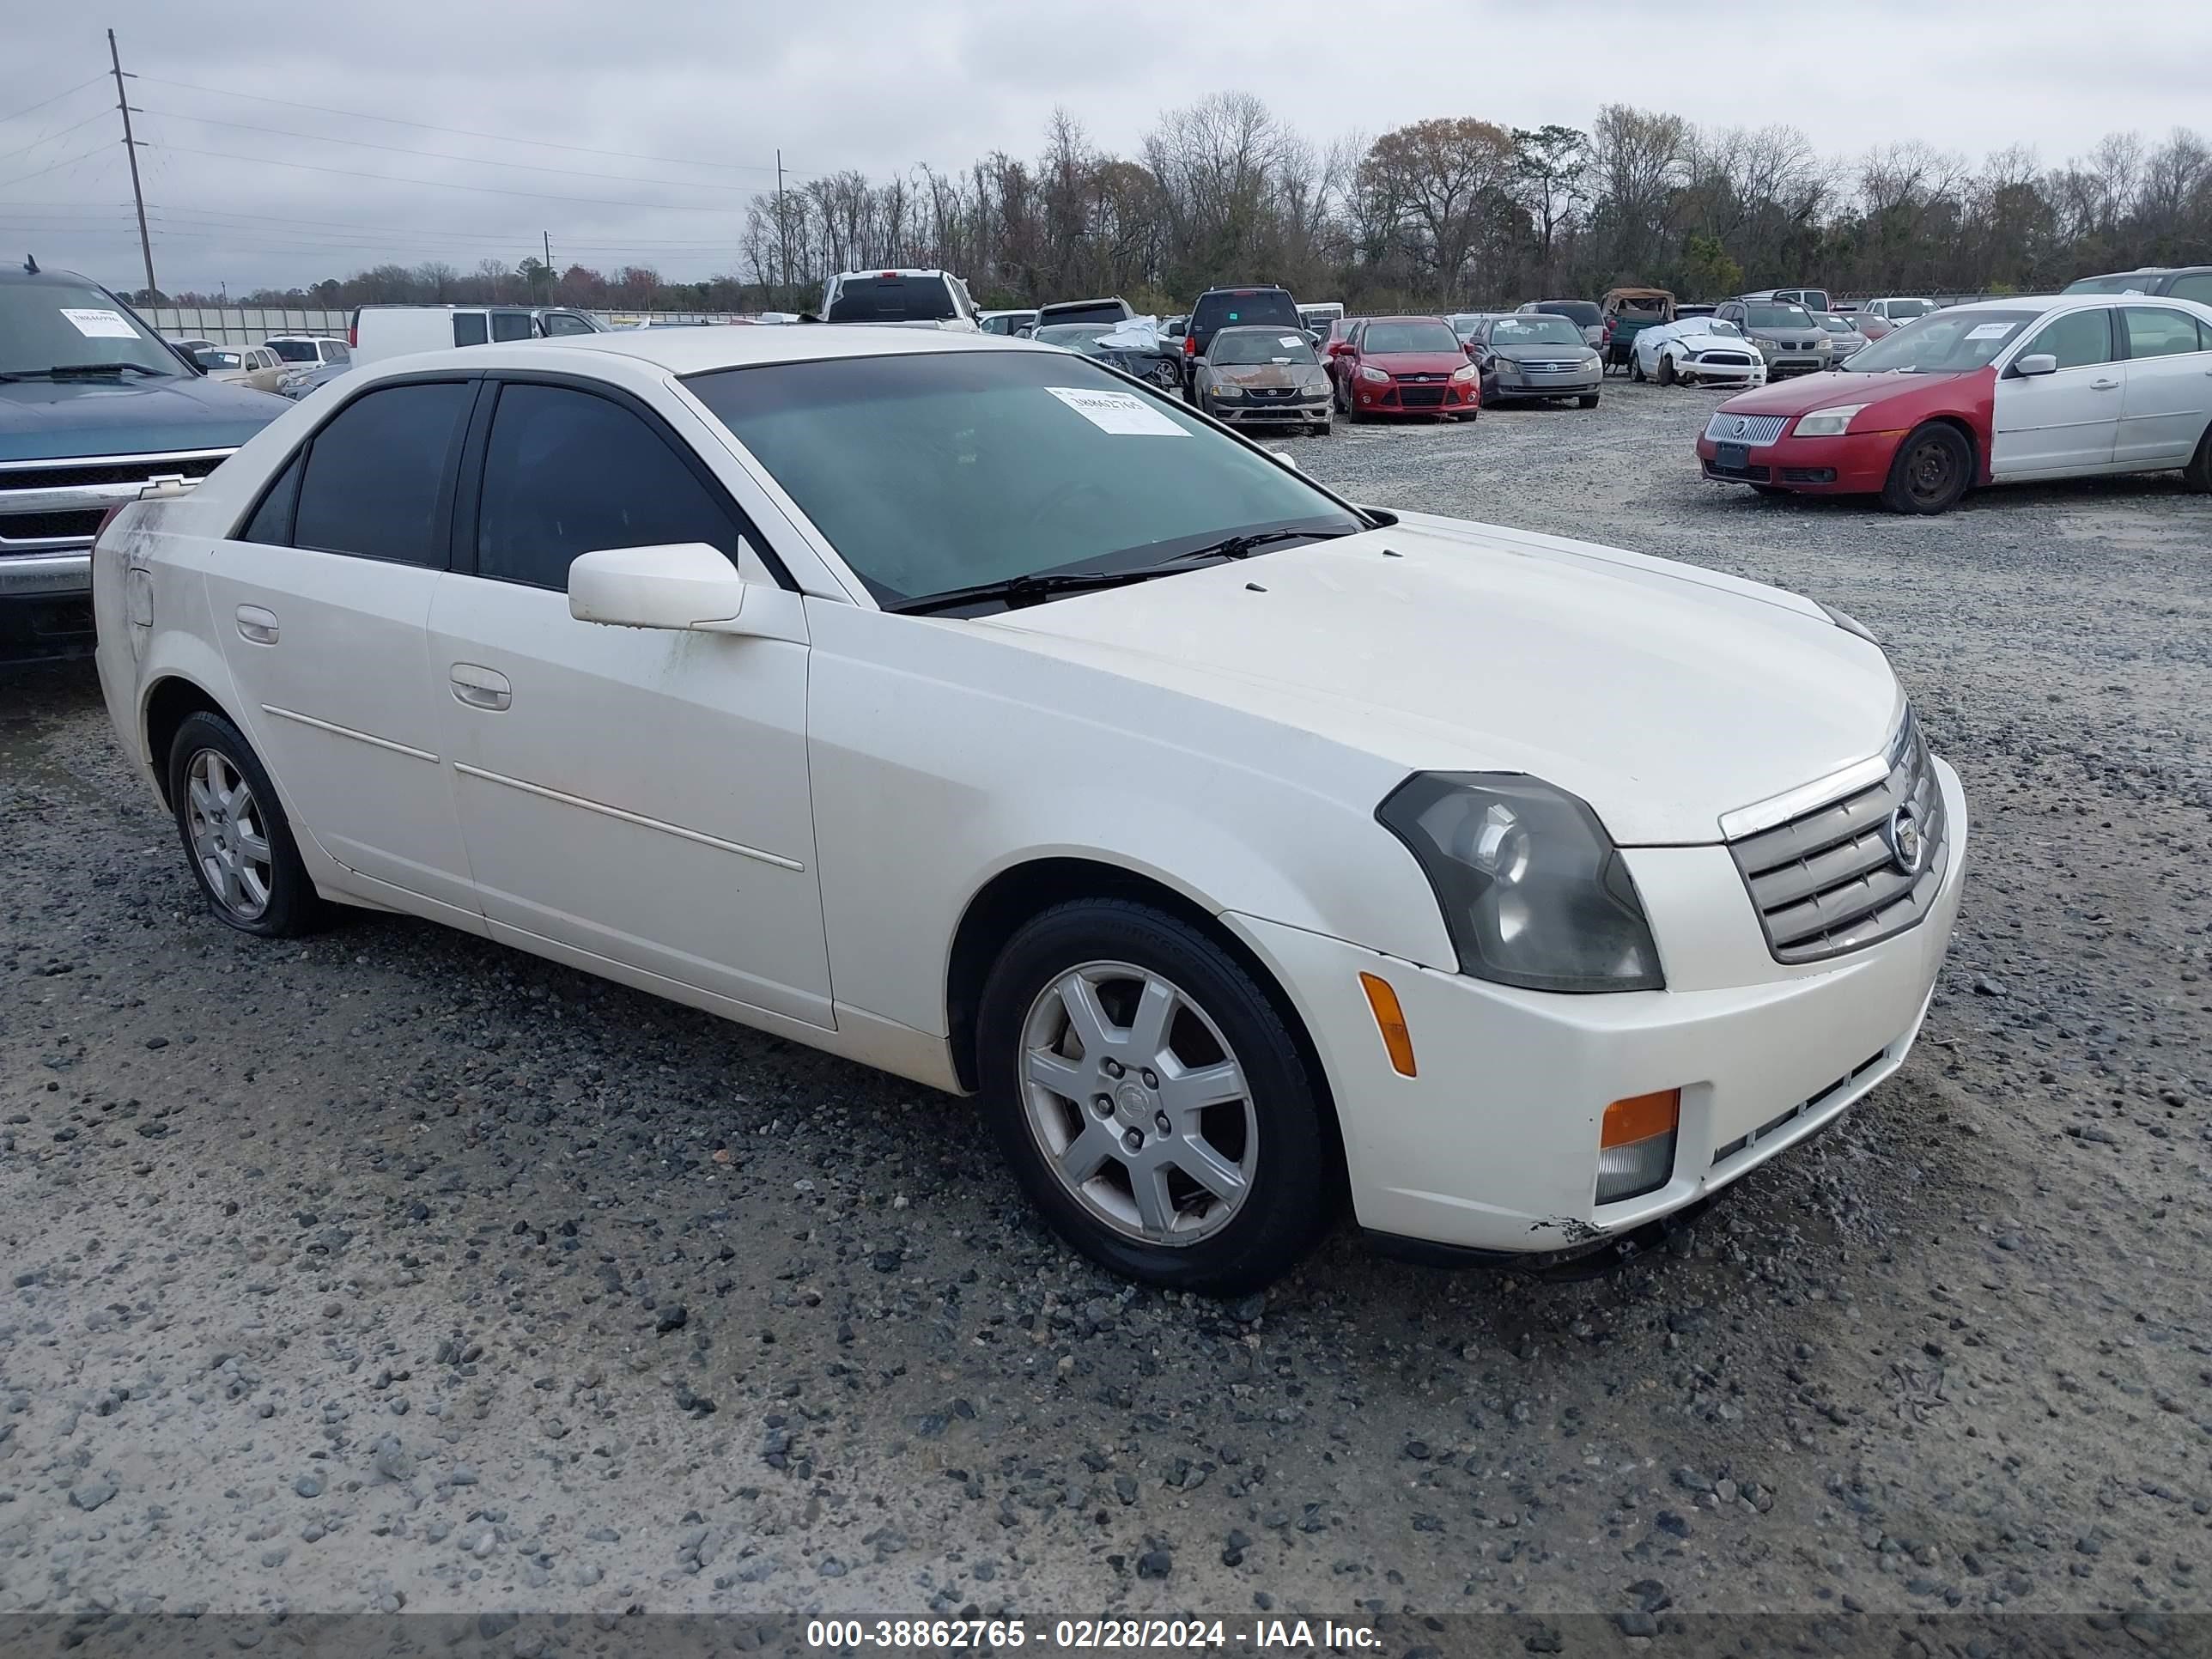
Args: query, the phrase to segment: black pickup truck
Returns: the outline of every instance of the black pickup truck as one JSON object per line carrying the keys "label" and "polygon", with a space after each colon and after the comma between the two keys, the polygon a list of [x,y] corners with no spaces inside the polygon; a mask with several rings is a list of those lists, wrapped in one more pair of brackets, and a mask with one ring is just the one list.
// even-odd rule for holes
{"label": "black pickup truck", "polygon": [[215,380],[149,328],[124,301],[87,277],[39,267],[28,259],[0,271],[0,661],[88,653],[94,642],[89,574],[92,538],[106,510],[163,479],[195,482],[290,405],[283,398]]}

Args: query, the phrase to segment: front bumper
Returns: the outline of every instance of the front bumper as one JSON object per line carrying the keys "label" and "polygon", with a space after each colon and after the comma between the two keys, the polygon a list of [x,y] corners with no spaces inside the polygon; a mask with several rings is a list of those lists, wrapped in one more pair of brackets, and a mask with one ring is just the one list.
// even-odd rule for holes
{"label": "front bumper", "polygon": [[82,655],[94,648],[94,633],[90,599],[90,556],[88,550],[0,556],[0,662]]}
{"label": "front bumper", "polygon": [[1851,433],[1835,437],[1797,438],[1786,428],[1784,435],[1770,445],[1746,447],[1746,465],[1732,469],[1719,465],[1719,444],[1701,433],[1696,446],[1704,476],[1713,482],[1764,484],[1805,494],[1875,494],[1884,488],[1902,432]]}
{"label": "front bumper", "polygon": [[1830,354],[1788,351],[1765,354],[1768,380],[1772,380],[1827,371],[1833,364]]}
{"label": "front bumper", "polygon": [[[1324,936],[1247,917],[1228,917],[1297,1002],[1334,1095],[1358,1223],[1370,1231],[1480,1252],[1539,1255],[1593,1247],[1698,1203],[1829,1124],[1898,1068],[1919,1030],[1958,911],[1967,850],[1966,808],[1955,772],[1936,762],[1949,822],[1946,871],[1936,904],[1921,925],[1862,951],[1800,969],[1774,963],[1734,862],[1724,846],[1625,849],[1669,977],[1667,991],[1576,997],[1528,992],[1418,967]],[[1683,1095],[1672,1176],[1658,1191],[1605,1205],[1595,1200],[1601,1116],[1611,1100],[1677,1086]],[[1393,1070],[1358,981],[1362,971],[1382,976],[1398,994],[1419,1073],[1407,1079]]]}
{"label": "front bumper", "polygon": [[1478,381],[1373,384],[1354,377],[1350,383],[1350,398],[1353,409],[1362,416],[1408,416],[1434,417],[1472,414],[1479,410],[1480,398]]}
{"label": "front bumper", "polygon": [[1586,369],[1553,374],[1523,374],[1518,376],[1498,374],[1491,395],[1493,400],[1575,397],[1601,392],[1603,381],[1602,364],[1593,364]]}
{"label": "front bumper", "polygon": [[1330,421],[1333,412],[1329,393],[1322,392],[1306,398],[1280,399],[1219,398],[1210,396],[1205,399],[1204,412],[1216,419],[1231,424],[1322,423]]}
{"label": "front bumper", "polygon": [[1747,364],[1706,362],[1694,357],[1678,360],[1676,374],[1686,385],[1753,386],[1765,385],[1768,372],[1763,357]]}

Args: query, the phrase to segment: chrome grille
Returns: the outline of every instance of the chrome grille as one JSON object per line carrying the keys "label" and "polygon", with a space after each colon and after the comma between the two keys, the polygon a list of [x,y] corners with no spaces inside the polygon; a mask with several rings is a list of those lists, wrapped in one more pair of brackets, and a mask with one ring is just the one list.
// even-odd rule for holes
{"label": "chrome grille", "polygon": [[1400,392],[1400,401],[1403,407],[1436,407],[1443,405],[1446,394],[1445,389],[1439,386],[1403,386]]}
{"label": "chrome grille", "polygon": [[81,551],[89,546],[100,519],[108,507],[134,499],[148,483],[163,477],[193,482],[209,474],[230,450],[157,453],[141,456],[89,458],[84,460],[0,463],[0,556]]}
{"label": "chrome grille", "polygon": [[[1944,806],[1931,757],[1910,708],[1887,755],[1887,774],[1777,823],[1728,842],[1778,961],[1794,963],[1825,959],[1863,947],[1915,927],[1931,908],[1941,886],[1948,850]],[[1908,820],[1917,831],[1922,848],[1917,863],[1909,868],[1900,849],[1911,838],[1899,829]]]}
{"label": "chrome grille", "polygon": [[1788,417],[1775,416],[1753,415],[1734,415],[1717,410],[1709,420],[1705,436],[1716,442],[1733,442],[1755,446],[1769,445],[1778,441]]}
{"label": "chrome grille", "polygon": [[1694,361],[1700,365],[1749,368],[1754,361],[1752,357],[1737,352],[1719,352],[1708,351],[1696,354]]}

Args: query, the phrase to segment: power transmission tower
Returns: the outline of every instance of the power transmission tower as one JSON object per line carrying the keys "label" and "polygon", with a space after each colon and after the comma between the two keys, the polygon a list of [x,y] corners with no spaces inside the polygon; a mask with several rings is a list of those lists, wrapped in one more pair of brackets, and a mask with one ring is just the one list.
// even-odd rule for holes
{"label": "power transmission tower", "polygon": [[136,151],[137,145],[132,135],[131,116],[132,112],[124,84],[126,76],[121,69],[114,30],[106,31],[111,51],[111,61],[118,95],[118,108],[122,116],[124,139],[133,189],[144,268],[148,304],[154,303],[158,294]]}

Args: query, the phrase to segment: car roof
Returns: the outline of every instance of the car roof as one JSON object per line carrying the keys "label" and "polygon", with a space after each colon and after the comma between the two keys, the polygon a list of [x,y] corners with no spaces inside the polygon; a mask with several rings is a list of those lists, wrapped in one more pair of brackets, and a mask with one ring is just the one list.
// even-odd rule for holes
{"label": "car roof", "polygon": [[679,376],[726,368],[788,362],[974,350],[1052,352],[1064,361],[1058,349],[1003,337],[893,325],[858,324],[804,324],[756,328],[711,325],[685,328],[626,330],[600,334],[567,336],[557,340],[501,343],[386,358],[371,366],[367,373],[381,379],[389,365],[410,369],[527,368],[577,362],[569,354],[594,354],[634,360]]}
{"label": "car roof", "polygon": [[1389,323],[1419,323],[1433,322],[1441,323],[1444,320],[1441,314],[1429,313],[1403,313],[1372,316],[1361,319],[1369,323],[1384,322]]}

